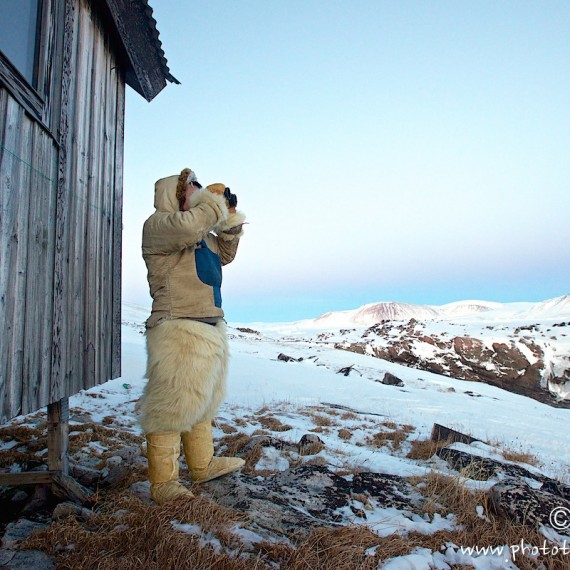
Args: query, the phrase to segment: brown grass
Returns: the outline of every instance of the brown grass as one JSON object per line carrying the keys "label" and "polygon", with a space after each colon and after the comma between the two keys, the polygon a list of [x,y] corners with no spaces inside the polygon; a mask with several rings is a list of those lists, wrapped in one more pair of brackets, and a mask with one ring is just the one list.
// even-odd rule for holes
{"label": "brown grass", "polygon": [[352,437],[352,431],[345,428],[343,428],[338,431],[338,437],[343,440],[347,441],[351,439]]}
{"label": "brown grass", "polygon": [[322,427],[333,426],[339,425],[337,421],[330,417],[322,414],[312,413],[311,417],[316,426]]}
{"label": "brown grass", "polygon": [[383,447],[389,445],[393,451],[397,451],[401,446],[403,442],[407,440],[409,434],[414,428],[409,429],[412,426],[402,426],[397,428],[393,431],[380,431],[370,436],[366,439],[366,443],[378,447]]}
{"label": "brown grass", "polygon": [[235,433],[238,431],[235,427],[229,424],[219,424],[218,427],[222,430],[224,434],[228,434]]}
{"label": "brown grass", "polygon": [[451,440],[444,440],[434,441],[430,439],[418,439],[411,441],[411,448],[405,457],[416,460],[426,460],[430,458],[434,455],[441,449],[451,444]]}
{"label": "brown grass", "polygon": [[258,421],[263,427],[272,431],[282,432],[291,430],[293,427],[283,423],[278,419],[273,416],[269,415],[264,415],[257,418]]}
{"label": "brown grass", "polygon": [[41,429],[17,424],[16,425],[4,427],[0,429],[0,440],[5,441],[15,440],[19,442],[26,443],[37,438],[45,437],[46,433],[46,425],[44,422]]}
{"label": "brown grass", "polygon": [[29,453],[15,450],[16,449],[6,450],[0,451],[0,467],[10,467],[14,464],[22,465],[27,463],[32,457]]}
{"label": "brown grass", "polygon": [[252,439],[245,433],[239,432],[240,433],[226,435],[219,440],[217,445],[218,449],[224,449],[224,455],[234,456],[239,453]]}
{"label": "brown grass", "polygon": [[340,417],[340,419],[344,421],[353,420],[358,420],[359,418],[360,417],[356,414],[352,412],[344,412]]}
{"label": "brown grass", "polygon": [[[72,517],[52,523],[47,529],[36,532],[24,542],[23,547],[29,549],[40,549],[57,558],[57,567],[62,570],[120,568],[127,570],[154,569],[158,570],[191,569],[247,570],[256,568],[265,570],[268,566],[260,561],[239,559],[228,555],[226,550],[233,550],[238,553],[244,548],[237,536],[228,531],[230,525],[245,520],[244,516],[204,498],[174,502],[163,506],[149,506],[132,497],[120,497],[115,500],[99,506],[100,510],[84,524]],[[200,537],[177,530],[172,525],[173,520],[183,524],[199,525],[204,533],[212,533],[224,548],[221,552],[210,546],[200,546]]]}
{"label": "brown grass", "polygon": [[533,454],[529,453],[515,451],[504,449],[501,452],[505,460],[515,462],[521,463],[525,463],[536,467],[539,465],[539,461]]}
{"label": "brown grass", "polygon": [[[263,542],[250,546],[243,544],[230,528],[234,523],[248,527],[247,516],[235,510],[225,508],[206,498],[198,496],[191,501],[183,500],[162,506],[148,505],[133,497],[114,494],[101,495],[93,516],[85,522],[72,517],[54,522],[44,530],[38,531],[24,542],[23,548],[42,550],[57,558],[57,568],[63,570],[84,569],[169,570],[173,569],[266,570],[277,568],[284,570],[367,570],[377,568],[380,561],[411,553],[415,548],[422,547],[438,553],[443,545],[450,542],[459,546],[494,546],[524,543],[541,546],[545,538],[534,529],[516,525],[494,515],[484,491],[470,492],[460,478],[431,473],[424,477],[410,480],[425,497],[423,512],[444,516],[454,512],[457,529],[427,535],[416,533],[380,537],[365,525],[315,529],[307,535],[291,534],[289,542]],[[570,570],[570,558],[561,553],[555,556],[540,556],[536,559],[517,557],[517,566],[522,570]],[[204,538],[218,539],[222,546],[220,551],[200,543],[200,537],[179,531],[172,526],[173,520],[183,524],[199,525]],[[488,520],[479,517],[476,511],[479,504]]]}

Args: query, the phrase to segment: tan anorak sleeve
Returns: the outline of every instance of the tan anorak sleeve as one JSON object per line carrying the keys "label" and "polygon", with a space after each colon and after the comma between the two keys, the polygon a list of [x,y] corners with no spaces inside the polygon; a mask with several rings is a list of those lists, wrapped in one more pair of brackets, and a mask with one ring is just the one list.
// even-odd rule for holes
{"label": "tan anorak sleeve", "polygon": [[143,241],[142,245],[143,253],[148,255],[159,254],[168,254],[180,251],[195,244],[205,238],[214,227],[225,223],[228,217],[228,210],[223,198],[210,192],[202,190],[191,196],[191,208],[187,211],[165,212],[156,212],[145,223],[143,229]]}
{"label": "tan anorak sleeve", "polygon": [[245,220],[245,215],[241,212],[229,213],[228,219],[214,229],[217,233],[218,253],[220,257],[222,265],[226,265],[232,262],[236,255],[240,239],[243,234],[242,227]]}

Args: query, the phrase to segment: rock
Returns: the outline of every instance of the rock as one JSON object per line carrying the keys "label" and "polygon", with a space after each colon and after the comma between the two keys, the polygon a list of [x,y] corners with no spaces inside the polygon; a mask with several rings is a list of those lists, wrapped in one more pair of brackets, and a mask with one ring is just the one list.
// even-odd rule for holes
{"label": "rock", "polygon": [[541,483],[551,479],[537,472],[532,472],[525,468],[517,464],[505,463],[493,459],[472,454],[461,450],[449,447],[445,447],[435,452],[438,456],[446,461],[454,469],[458,471],[468,469],[468,476],[473,479],[482,480],[487,480],[492,477],[503,476],[532,479]]}
{"label": "rock", "polygon": [[82,465],[75,463],[70,463],[70,473],[73,478],[77,480],[80,484],[84,486],[93,488],[97,485],[101,478],[102,474],[101,470],[91,468],[87,466]]}
{"label": "rock", "polygon": [[278,360],[286,362],[299,362],[303,360],[303,357],[297,358],[296,358],[280,353],[277,358]]}
{"label": "rock", "polygon": [[128,477],[130,473],[130,469],[127,463],[122,461],[120,457],[109,458],[114,461],[108,462],[108,466],[100,483],[104,487],[113,487],[119,485],[122,481]]}
{"label": "rock", "polygon": [[55,508],[52,515],[52,519],[56,520],[67,517],[72,516],[82,520],[86,520],[93,516],[93,511],[92,511],[74,503],[68,502],[64,502],[58,504]]}
{"label": "rock", "polygon": [[143,481],[141,482],[136,482],[131,485],[129,489],[130,493],[145,503],[152,504],[153,502],[150,495],[150,481]]}
{"label": "rock", "polygon": [[18,551],[0,549],[0,569],[4,570],[53,570],[56,566],[55,559],[40,551],[30,550],[18,552]]}
{"label": "rock", "polygon": [[466,476],[472,479],[481,480],[487,480],[494,476],[502,480],[492,486],[489,492],[491,503],[498,514],[506,517],[519,524],[530,525],[550,525],[550,514],[557,507],[570,511],[570,486],[564,484],[535,471],[531,471],[519,465],[501,462],[490,458],[476,456],[461,450],[450,448],[443,448],[436,454],[446,461],[455,469],[459,471],[466,469]]}
{"label": "rock", "polygon": [[[566,392],[560,387],[570,382],[570,360],[556,368],[556,376],[551,371],[551,367],[545,365],[545,353],[539,342],[530,337],[516,337],[517,333],[529,327],[521,327],[512,330],[511,337],[488,346],[481,339],[465,336],[456,336],[450,340],[445,338],[445,332],[428,334],[423,330],[416,331],[416,323],[410,321],[407,325],[377,324],[367,329],[362,335],[362,340],[355,342],[336,342],[335,348],[374,356],[388,361],[463,380],[482,382],[558,407],[570,408],[570,399],[562,399],[559,394]],[[420,348],[429,345],[431,354],[426,357],[426,351]],[[522,351],[521,344],[525,347]]]}
{"label": "rock", "polygon": [[539,489],[533,489],[524,480],[510,478],[493,486],[490,491],[491,502],[496,511],[519,524],[534,526],[545,525],[552,526],[550,518],[551,513],[557,508],[566,509],[566,512],[570,512],[570,501],[558,495],[545,490],[544,486]]}
{"label": "rock", "polygon": [[265,447],[273,447],[279,450],[299,453],[301,455],[311,455],[319,453],[324,447],[324,443],[319,437],[314,434],[304,434],[301,438],[298,443],[294,443],[283,440],[267,435],[252,436],[249,442],[243,446],[240,452],[242,455],[248,453],[258,446]]}
{"label": "rock", "polygon": [[394,386],[402,387],[405,385],[404,383],[401,379],[394,375],[388,372],[387,371],[384,375],[383,379],[381,381],[382,384]]}
{"label": "rock", "polygon": [[[356,499],[353,495],[358,495],[358,505],[362,503],[362,496],[378,502],[380,507],[393,507],[411,509],[416,505],[411,488],[404,478],[373,473],[359,473],[350,480],[335,474],[325,466],[305,465],[265,477],[244,475],[224,477],[201,485],[202,494],[214,497],[222,505],[246,512],[257,528],[267,536],[276,533],[286,536],[292,532],[307,534],[315,527],[336,526],[343,518],[344,508],[354,512]],[[366,517],[362,511],[360,516]]]}
{"label": "rock", "polygon": [[116,452],[116,456],[120,458],[129,463],[132,463],[141,456],[141,450],[139,446],[131,445],[133,446],[126,446]]}
{"label": "rock", "polygon": [[313,455],[317,454],[325,448],[325,444],[319,437],[314,434],[304,434],[300,440],[298,444],[298,450],[299,454],[304,456],[309,455]]}
{"label": "rock", "polygon": [[9,549],[15,549],[20,541],[28,537],[34,530],[45,527],[45,524],[28,520],[28,519],[23,518],[13,522],[9,523],[6,528],[1,544],[2,548]]}

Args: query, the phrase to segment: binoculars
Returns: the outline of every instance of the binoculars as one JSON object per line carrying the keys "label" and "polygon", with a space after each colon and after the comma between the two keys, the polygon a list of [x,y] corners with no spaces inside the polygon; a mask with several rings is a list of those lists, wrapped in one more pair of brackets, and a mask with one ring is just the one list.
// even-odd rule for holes
{"label": "binoculars", "polygon": [[223,195],[227,202],[229,208],[235,208],[237,205],[237,195],[232,193],[231,192],[229,187],[226,187]]}

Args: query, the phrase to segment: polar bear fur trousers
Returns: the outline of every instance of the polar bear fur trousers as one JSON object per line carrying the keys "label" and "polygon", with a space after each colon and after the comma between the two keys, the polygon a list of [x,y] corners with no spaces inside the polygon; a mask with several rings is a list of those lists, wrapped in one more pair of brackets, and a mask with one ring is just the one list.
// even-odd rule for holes
{"label": "polar bear fur trousers", "polygon": [[146,332],[148,358],[146,376],[148,380],[142,397],[138,405],[141,426],[146,433],[163,432],[180,432],[190,431],[195,424],[213,419],[225,395],[229,353],[225,323],[222,319],[215,325],[187,319],[166,320]]}

